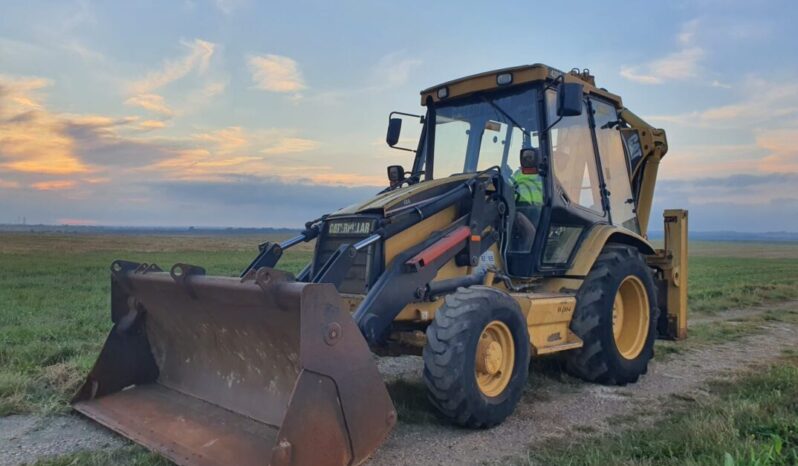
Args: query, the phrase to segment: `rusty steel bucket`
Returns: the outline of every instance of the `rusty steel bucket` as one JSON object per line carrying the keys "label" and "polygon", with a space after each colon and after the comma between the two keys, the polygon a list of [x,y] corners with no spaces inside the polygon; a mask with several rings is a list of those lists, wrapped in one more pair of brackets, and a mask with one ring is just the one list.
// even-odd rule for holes
{"label": "rusty steel bucket", "polygon": [[332,285],[299,283],[286,274],[266,267],[250,273],[242,279],[205,276],[202,268],[177,263],[168,273],[155,266],[118,261],[112,265],[112,318],[114,326],[91,373],[72,401],[75,410],[181,465],[345,465],[362,463],[385,439],[396,421],[396,413],[367,345],[349,314],[340,309],[340,297]]}

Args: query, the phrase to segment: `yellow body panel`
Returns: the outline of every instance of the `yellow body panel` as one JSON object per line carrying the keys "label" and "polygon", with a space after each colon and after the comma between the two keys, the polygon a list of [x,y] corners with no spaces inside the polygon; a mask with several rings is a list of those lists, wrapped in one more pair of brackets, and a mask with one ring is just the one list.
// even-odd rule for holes
{"label": "yellow body panel", "polygon": [[581,347],[583,342],[569,330],[569,328],[577,300],[571,295],[563,295],[543,293],[511,293],[511,295],[519,304],[527,322],[528,331],[534,355],[541,355]]}
{"label": "yellow body panel", "polygon": [[385,262],[386,266],[390,264],[397,255],[413,247],[426,240],[434,232],[443,230],[450,225],[456,218],[456,207],[452,206],[433,215],[412,227],[405,230],[386,240],[384,246]]}
{"label": "yellow body panel", "polygon": [[335,216],[344,215],[350,215],[365,211],[374,210],[390,211],[390,210],[414,203],[417,199],[424,198],[425,192],[434,189],[462,181],[473,176],[473,174],[460,174],[438,179],[429,180],[409,186],[380,194],[373,198],[366,201],[351,205],[335,212]]}
{"label": "yellow body panel", "polygon": [[653,246],[644,238],[627,229],[611,225],[595,225],[588,233],[588,235],[579,247],[571,267],[566,274],[568,276],[583,277],[587,275],[610,237],[615,234],[624,236],[630,242],[641,246],[650,252],[654,251]]}

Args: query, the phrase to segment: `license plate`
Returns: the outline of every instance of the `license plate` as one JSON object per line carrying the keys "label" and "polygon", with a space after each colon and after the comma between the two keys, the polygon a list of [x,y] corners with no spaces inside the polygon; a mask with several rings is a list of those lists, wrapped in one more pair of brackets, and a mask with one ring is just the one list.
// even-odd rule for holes
{"label": "license plate", "polygon": [[333,236],[338,235],[365,235],[371,233],[372,226],[372,222],[367,220],[356,220],[352,221],[347,221],[331,222],[328,227],[328,234]]}

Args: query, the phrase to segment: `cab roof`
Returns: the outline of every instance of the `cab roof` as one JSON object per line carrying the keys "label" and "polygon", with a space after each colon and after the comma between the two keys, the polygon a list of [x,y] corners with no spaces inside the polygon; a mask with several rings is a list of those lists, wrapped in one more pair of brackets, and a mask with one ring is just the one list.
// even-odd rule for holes
{"label": "cab roof", "polygon": [[[619,108],[623,107],[621,97],[596,87],[594,79],[588,70],[579,71],[575,69],[567,73],[546,65],[537,63],[530,65],[526,65],[504,68],[472,75],[448,81],[421,91],[421,104],[425,106],[429,98],[434,102],[453,99],[466,96],[481,91],[488,91],[503,88],[507,88],[538,81],[551,81],[563,75],[565,82],[573,82],[583,84],[585,93],[599,95],[613,102]],[[507,73],[511,82],[499,84],[499,75],[505,81]],[[440,90],[446,88],[445,92]]]}

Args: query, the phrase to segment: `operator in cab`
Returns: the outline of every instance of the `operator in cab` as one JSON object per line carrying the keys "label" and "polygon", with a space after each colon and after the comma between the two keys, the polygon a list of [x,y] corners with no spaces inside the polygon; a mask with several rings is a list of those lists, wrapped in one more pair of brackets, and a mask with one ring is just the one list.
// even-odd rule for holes
{"label": "operator in cab", "polygon": [[[538,171],[538,166],[534,163],[525,163],[522,159],[521,166],[512,174],[512,180],[515,190],[516,206],[520,207],[531,206],[540,206],[543,202],[543,180]],[[535,149],[522,151],[522,157]]]}
{"label": "operator in cab", "polygon": [[510,246],[510,250],[514,252],[529,252],[533,244],[544,198],[544,190],[543,179],[538,170],[538,162],[539,154],[536,149],[521,149],[520,158],[520,167],[513,174],[511,178],[515,192],[516,215],[512,230]]}

